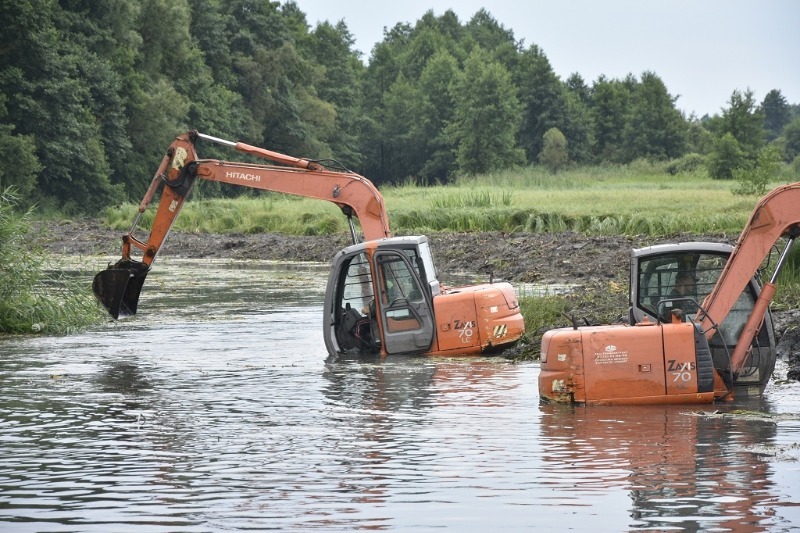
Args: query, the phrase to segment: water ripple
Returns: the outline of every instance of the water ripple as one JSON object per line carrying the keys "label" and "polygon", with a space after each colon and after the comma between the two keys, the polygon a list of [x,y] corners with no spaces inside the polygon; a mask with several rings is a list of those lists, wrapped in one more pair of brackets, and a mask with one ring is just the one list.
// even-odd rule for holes
{"label": "water ripple", "polygon": [[[358,530],[548,530],[618,531],[639,529],[788,531],[800,523],[796,450],[800,426],[781,399],[794,406],[800,393],[794,385],[772,385],[766,403],[753,407],[775,418],[721,417],[710,411],[662,407],[582,408],[538,405],[536,363],[515,364],[500,358],[441,359],[409,358],[326,361],[320,330],[319,284],[303,283],[318,271],[292,272],[298,285],[288,287],[270,270],[236,268],[236,272],[211,272],[213,291],[197,284],[180,297],[191,298],[191,309],[167,303],[172,296],[162,289],[151,291],[150,310],[133,320],[111,323],[74,337],[0,338],[0,529],[12,531],[77,531]],[[256,305],[248,305],[246,291],[225,291],[232,277],[247,280]]]}

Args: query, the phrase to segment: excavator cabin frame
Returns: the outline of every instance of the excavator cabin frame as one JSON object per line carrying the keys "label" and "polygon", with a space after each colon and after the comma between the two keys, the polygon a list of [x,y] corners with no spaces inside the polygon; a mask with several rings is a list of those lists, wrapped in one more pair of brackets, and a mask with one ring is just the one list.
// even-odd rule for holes
{"label": "excavator cabin frame", "polygon": [[[663,244],[632,250],[630,272],[629,323],[634,325],[645,320],[652,322],[672,320],[673,311],[681,310],[687,320],[698,318],[699,306],[696,302],[701,302],[711,293],[734,249],[732,245],[725,243],[699,242],[684,242],[676,244]],[[762,282],[760,273],[752,277],[723,321],[719,323],[708,343],[714,367],[730,378],[730,360],[739,338],[761,292]],[[761,396],[774,369],[777,357],[776,340],[771,310],[767,309],[762,326],[752,341],[748,358],[739,370],[735,380],[735,397]],[[690,276],[694,281],[691,292],[676,298],[673,292],[679,276]]]}

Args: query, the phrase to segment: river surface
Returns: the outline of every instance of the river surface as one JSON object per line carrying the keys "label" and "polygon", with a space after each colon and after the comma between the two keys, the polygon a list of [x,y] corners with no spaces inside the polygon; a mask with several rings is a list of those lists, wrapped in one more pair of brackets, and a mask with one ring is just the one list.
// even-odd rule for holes
{"label": "river surface", "polygon": [[538,363],[513,363],[502,358],[408,358],[328,360],[321,334],[322,303],[327,265],[218,261],[193,262],[164,259],[148,277],[136,317],[108,323],[76,335],[53,337],[25,336],[0,338],[0,532],[294,530],[483,531],[791,531],[800,525],[800,383],[781,381],[782,363],[763,400],[703,407],[574,407],[540,405],[537,390]]}

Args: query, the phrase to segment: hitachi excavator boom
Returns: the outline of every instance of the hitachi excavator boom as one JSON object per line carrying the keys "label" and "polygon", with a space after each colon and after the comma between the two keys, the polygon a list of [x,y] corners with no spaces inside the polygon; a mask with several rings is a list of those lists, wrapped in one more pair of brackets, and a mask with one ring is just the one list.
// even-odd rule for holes
{"label": "hitachi excavator boom", "polygon": [[[115,265],[97,274],[93,282],[93,292],[114,318],[136,314],[140,292],[148,272],[196,180],[201,179],[325,200],[329,201],[339,206],[350,222],[352,238],[357,243],[356,231],[351,218],[356,217],[367,240],[389,237],[391,234],[382,196],[369,180],[354,173],[329,171],[319,163],[306,159],[300,159],[246,144],[228,141],[195,132],[189,132],[176,138],[167,150],[139,207],[138,214],[129,232],[123,236],[122,258]],[[198,139],[228,146],[238,151],[269,160],[273,165],[259,165],[198,158],[195,148]],[[152,227],[146,242],[137,237],[140,219],[160,187],[161,197]],[[142,251],[141,261],[131,258],[132,248]]]}

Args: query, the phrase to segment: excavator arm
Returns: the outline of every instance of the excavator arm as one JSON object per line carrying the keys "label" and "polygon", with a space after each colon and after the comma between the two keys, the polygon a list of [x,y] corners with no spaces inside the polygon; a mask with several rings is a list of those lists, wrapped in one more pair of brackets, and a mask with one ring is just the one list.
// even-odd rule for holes
{"label": "excavator arm", "polygon": [[[189,132],[177,137],[169,147],[139,207],[138,212],[130,231],[122,237],[122,259],[94,277],[93,292],[114,318],[135,314],[142,285],[151,266],[162,246],[196,180],[200,179],[330,201],[340,207],[348,218],[354,243],[357,239],[351,216],[356,216],[366,240],[375,240],[392,236],[382,196],[369,180],[354,173],[327,170],[319,163],[305,159],[300,159],[243,143],[231,142],[195,132]],[[195,146],[198,139],[225,145],[244,153],[263,158],[280,165],[247,164],[210,159],[198,159]],[[136,237],[140,219],[160,187],[161,195],[151,229],[146,239]],[[132,258],[131,252],[134,247],[141,251],[141,260]]]}
{"label": "excavator arm", "polygon": [[794,239],[800,234],[800,182],[776,188],[761,199],[756,206],[714,288],[703,303],[700,324],[708,339],[714,335],[717,325],[722,323],[749,281],[757,272],[761,264],[781,237],[788,237],[787,245],[778,262],[770,281],[763,286],[759,297],[743,329],[731,358],[731,369],[736,374],[745,362],[750,346],[762,323],[769,304],[775,293],[777,277],[784,263]]}

